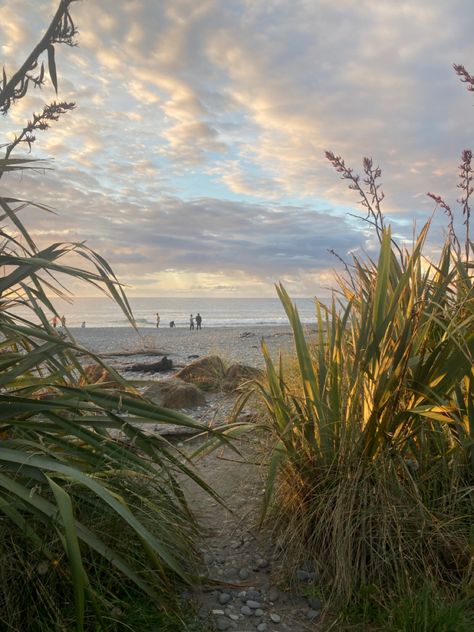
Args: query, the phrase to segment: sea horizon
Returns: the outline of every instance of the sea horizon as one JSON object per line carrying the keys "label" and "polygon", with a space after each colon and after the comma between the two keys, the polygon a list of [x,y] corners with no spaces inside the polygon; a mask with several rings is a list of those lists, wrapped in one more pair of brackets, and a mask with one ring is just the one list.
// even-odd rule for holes
{"label": "sea horizon", "polygon": [[[279,298],[239,297],[228,298],[218,297],[127,297],[138,327],[156,327],[156,314],[160,313],[160,327],[168,327],[172,320],[177,327],[188,327],[190,315],[202,314],[202,327],[219,327],[269,325],[286,325],[288,321]],[[59,314],[65,317],[67,327],[80,327],[84,322],[86,327],[127,327],[128,321],[115,302],[108,297],[75,297],[69,302],[62,299],[55,301],[55,306]],[[302,322],[307,323],[315,322],[314,298],[297,297],[293,299],[299,311]]]}

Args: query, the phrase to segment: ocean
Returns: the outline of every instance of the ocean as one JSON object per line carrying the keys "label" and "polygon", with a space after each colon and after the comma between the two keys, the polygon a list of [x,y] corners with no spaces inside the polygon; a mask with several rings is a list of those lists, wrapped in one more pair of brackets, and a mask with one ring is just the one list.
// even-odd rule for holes
{"label": "ocean", "polygon": [[[202,327],[217,327],[267,325],[287,325],[287,317],[278,298],[219,298],[197,297],[174,298],[170,297],[150,298],[128,298],[139,327],[156,327],[156,312],[160,314],[160,327],[168,327],[170,321],[174,321],[177,327],[188,327],[190,314],[200,313],[202,317]],[[72,304],[62,300],[55,300],[55,306],[59,313],[65,316],[68,327],[79,327],[84,320],[87,327],[123,327],[128,325],[128,321],[113,301],[104,297],[84,298],[75,298]],[[302,322],[307,323],[315,322],[314,300],[310,298],[298,298],[294,300],[298,308]]]}

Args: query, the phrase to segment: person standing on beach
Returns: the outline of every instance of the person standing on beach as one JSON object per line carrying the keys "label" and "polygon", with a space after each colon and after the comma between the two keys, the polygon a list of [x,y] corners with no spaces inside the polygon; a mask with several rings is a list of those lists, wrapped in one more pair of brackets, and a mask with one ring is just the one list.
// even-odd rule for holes
{"label": "person standing on beach", "polygon": [[196,320],[196,329],[200,330],[201,329],[202,329],[201,325],[202,321],[202,317],[201,317],[200,313],[197,313],[195,320]]}
{"label": "person standing on beach", "polygon": [[59,320],[57,316],[54,316],[51,322],[52,322],[53,327],[56,328],[57,328]]}
{"label": "person standing on beach", "polygon": [[160,317],[158,311],[156,314],[156,328],[159,328],[160,322]]}
{"label": "person standing on beach", "polygon": [[65,328],[66,324],[66,319],[64,315],[61,318],[61,324],[62,328]]}
{"label": "person standing on beach", "polygon": [[194,319],[193,314],[190,314],[190,318],[189,323],[190,323],[189,328],[190,330],[194,330]]}

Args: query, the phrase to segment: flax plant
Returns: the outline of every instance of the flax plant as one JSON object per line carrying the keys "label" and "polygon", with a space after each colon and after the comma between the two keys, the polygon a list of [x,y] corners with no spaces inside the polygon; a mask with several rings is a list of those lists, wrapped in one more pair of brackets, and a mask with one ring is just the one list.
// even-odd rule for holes
{"label": "flax plant", "polygon": [[[265,426],[275,438],[266,490],[263,517],[271,510],[283,530],[286,554],[289,560],[314,564],[316,573],[338,599],[348,600],[364,586],[373,585],[391,590],[402,584],[415,585],[418,578],[432,577],[446,587],[452,582],[472,587],[472,534],[474,459],[474,305],[472,246],[468,235],[466,249],[461,249],[450,232],[437,262],[424,257],[430,222],[424,226],[410,251],[396,244],[380,210],[379,174],[367,159],[364,164],[368,189],[361,198],[380,241],[378,260],[355,256],[344,274],[336,275],[337,288],[329,307],[316,300],[317,340],[309,338],[283,285],[276,286],[293,332],[298,375],[287,376],[284,361],[277,368],[263,344],[267,378],[254,384],[267,410]],[[362,191],[359,180],[338,156],[328,157],[354,190]]]}
{"label": "flax plant", "polygon": [[[70,295],[64,285],[68,278],[100,288],[118,303],[133,327],[134,319],[122,288],[106,260],[82,243],[56,243],[39,248],[21,219],[21,211],[28,206],[45,213],[47,208],[0,191],[0,628],[7,630],[93,630],[138,629],[124,621],[132,604],[147,604],[151,610],[167,610],[174,604],[177,584],[196,580],[194,541],[198,528],[178,483],[178,476],[189,476],[208,489],[194,474],[184,457],[158,435],[150,436],[141,429],[144,423],[199,426],[186,416],[160,407],[146,400],[109,367],[113,382],[97,385],[88,383],[84,363],[104,363],[76,344],[69,331],[59,333],[50,323],[51,314],[58,316],[54,299]],[[0,112],[5,113],[26,94],[30,85],[41,86],[45,80],[44,66],[38,56],[47,52],[50,78],[57,91],[54,44],[72,44],[76,31],[70,15],[71,0],[62,0],[48,30],[20,69],[9,77],[4,69],[0,89]],[[21,144],[31,147],[35,134],[73,108],[73,104],[55,103],[45,106],[5,148],[5,155],[0,160],[0,179],[16,171],[35,168],[38,162],[10,155]],[[70,263],[71,255],[84,266]]]}

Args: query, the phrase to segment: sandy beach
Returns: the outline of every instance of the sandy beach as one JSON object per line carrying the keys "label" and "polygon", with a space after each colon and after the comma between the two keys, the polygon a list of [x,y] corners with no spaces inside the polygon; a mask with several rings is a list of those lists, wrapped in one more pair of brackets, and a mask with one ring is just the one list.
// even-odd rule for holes
{"label": "sandy beach", "polygon": [[261,340],[265,341],[272,355],[277,357],[279,350],[286,352],[293,348],[293,340],[289,326],[254,326],[252,327],[212,327],[191,331],[186,328],[142,328],[135,332],[132,328],[71,328],[70,332],[78,343],[102,357],[110,364],[122,372],[126,373],[127,366],[140,362],[153,362],[150,353],[157,356],[166,355],[177,367],[187,365],[197,357],[203,357],[209,355],[218,355],[226,362],[231,363],[238,362],[261,368],[264,364],[261,348]]}

